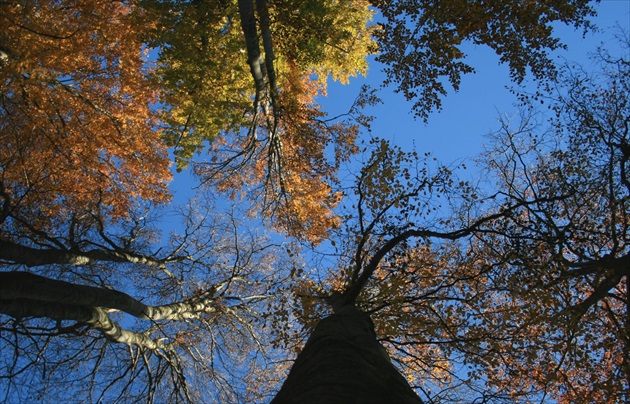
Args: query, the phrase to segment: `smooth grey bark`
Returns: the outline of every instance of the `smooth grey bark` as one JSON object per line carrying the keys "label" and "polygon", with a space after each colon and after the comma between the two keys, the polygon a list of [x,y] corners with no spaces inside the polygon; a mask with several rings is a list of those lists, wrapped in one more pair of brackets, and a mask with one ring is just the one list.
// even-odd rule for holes
{"label": "smooth grey bark", "polygon": [[245,37],[246,47],[248,57],[247,61],[250,67],[251,73],[256,85],[257,99],[266,90],[266,75],[267,75],[265,62],[260,51],[258,35],[253,0],[238,0],[238,5],[242,29]]}
{"label": "smooth grey bark", "polygon": [[353,305],[349,304],[340,308],[332,315],[321,320],[311,335],[304,348],[297,358],[281,389],[271,404],[310,404],[333,403],[346,404],[356,403],[371,404],[388,403],[407,404],[422,404],[421,400],[391,362],[389,357],[383,346],[377,341],[372,322],[368,315],[362,312]]}
{"label": "smooth grey bark", "polygon": [[25,317],[43,317],[59,321],[68,320],[86,324],[91,328],[98,330],[111,341],[130,345],[134,345],[154,350],[161,348],[167,348],[167,346],[158,340],[153,340],[144,334],[130,331],[124,329],[117,323],[111,319],[106,311],[100,307],[73,305],[60,303],[39,301],[27,299],[18,299],[8,300],[0,299],[0,313],[6,314],[12,317],[19,319]]}
{"label": "smooth grey bark", "polygon": [[56,264],[83,265],[101,261],[135,263],[163,268],[166,261],[122,251],[118,251],[103,249],[94,249],[87,251],[76,251],[64,249],[46,248],[41,249],[24,246],[10,241],[0,240],[0,259],[17,264],[22,264],[32,267]]}
{"label": "smooth grey bark", "polygon": [[[278,92],[274,62],[274,55],[269,12],[267,0],[238,0],[238,8],[248,56],[247,62],[256,86],[256,93],[254,105],[256,111],[260,105],[265,114],[271,113],[273,117],[273,123],[270,127],[270,132],[275,134],[277,125],[276,96]],[[260,45],[261,38],[263,47],[264,57],[261,52]]]}
{"label": "smooth grey bark", "polygon": [[0,312],[17,319],[28,317],[47,318],[54,320],[68,320],[86,324],[90,327],[99,330],[112,341],[154,349],[166,347],[161,342],[152,340],[146,335],[126,330],[111,319],[108,313],[110,309],[122,311],[138,318],[152,320],[182,320],[188,318],[196,318],[202,313],[215,312],[215,304],[214,290],[210,290],[200,296],[180,302],[157,306],[147,305],[120,291],[60,281],[22,271],[11,271],[9,272],[0,272]]}
{"label": "smooth grey bark", "polygon": [[259,21],[260,19],[261,34],[264,52],[266,53],[264,58],[267,76],[268,76],[272,100],[273,101],[278,90],[277,89],[275,69],[273,62],[275,58],[273,48],[272,35],[271,37],[270,18],[268,8],[268,0],[256,0],[256,5]]}

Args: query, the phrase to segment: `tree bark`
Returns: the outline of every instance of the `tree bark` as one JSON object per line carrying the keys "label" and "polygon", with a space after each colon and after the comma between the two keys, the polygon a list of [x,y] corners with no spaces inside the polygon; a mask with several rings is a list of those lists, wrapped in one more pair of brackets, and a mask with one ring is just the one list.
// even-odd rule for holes
{"label": "tree bark", "polygon": [[86,324],[90,327],[98,330],[112,341],[154,349],[167,348],[162,342],[150,339],[147,335],[127,330],[111,319],[108,313],[109,309],[119,310],[141,319],[152,320],[172,320],[177,321],[198,317],[203,313],[210,313],[216,311],[214,289],[210,289],[202,295],[181,301],[158,306],[147,305],[122,292],[104,288],[75,284],[21,271],[12,271],[8,272],[0,272],[0,312],[19,320],[26,317],[47,318],[58,321],[67,320]]}
{"label": "tree bark", "polygon": [[17,299],[38,301],[44,304],[57,303],[67,305],[97,307],[101,307],[123,311],[139,318],[148,318],[148,306],[126,294],[122,292],[114,290],[91,286],[75,284],[69,282],[61,281],[22,271],[11,271],[7,272],[0,272],[0,300],[4,301],[19,300]]}
{"label": "tree bark", "polygon": [[87,251],[77,251],[49,248],[33,248],[21,245],[10,241],[0,240],[0,259],[17,264],[22,264],[32,267],[56,264],[83,265],[101,261],[128,263],[134,263],[163,268],[165,265],[165,261],[123,251],[118,251],[103,249],[94,249]]}
{"label": "tree bark", "polygon": [[266,66],[260,51],[253,0],[239,0],[238,5],[242,28],[245,38],[248,61],[252,76],[255,82],[258,100],[266,90]]}
{"label": "tree bark", "polygon": [[[82,285],[52,279],[26,272],[16,271],[9,272],[0,272],[0,301],[6,304],[11,301],[18,300],[22,302],[29,300],[46,304],[54,303],[64,305],[90,307],[98,307],[122,311],[140,319],[161,320],[182,320],[188,318],[197,318],[200,313],[215,312],[214,302],[215,304],[214,290],[209,290],[205,294],[182,301],[156,306],[146,305],[140,301],[120,291],[92,286]],[[55,319],[79,319],[74,317],[64,317],[60,314],[56,316],[43,316]],[[28,314],[28,310],[23,310],[22,316],[39,316],[39,314]]]}
{"label": "tree bark", "polygon": [[419,404],[423,402],[411,388],[406,380],[393,365],[383,346],[377,341],[372,322],[368,315],[362,312],[353,305],[346,305],[339,309],[332,315],[322,320],[317,326],[299,355],[281,389],[271,404],[303,403],[301,404],[318,403],[365,403],[380,403]]}
{"label": "tree bark", "polygon": [[142,333],[138,333],[126,330],[110,318],[107,312],[103,309],[99,307],[75,305],[26,299],[22,299],[6,300],[0,299],[0,313],[6,314],[17,319],[25,317],[43,317],[58,321],[67,320],[85,324],[94,329],[98,330],[111,341],[118,343],[123,343],[129,345],[134,345],[154,350],[167,347],[158,340],[154,341],[146,335]]}

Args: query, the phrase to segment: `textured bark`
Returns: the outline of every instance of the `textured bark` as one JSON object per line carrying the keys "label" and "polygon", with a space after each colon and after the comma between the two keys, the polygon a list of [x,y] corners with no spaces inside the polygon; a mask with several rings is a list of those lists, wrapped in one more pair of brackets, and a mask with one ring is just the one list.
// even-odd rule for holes
{"label": "textured bark", "polygon": [[298,357],[281,389],[271,404],[307,403],[366,403],[396,403],[400,404],[413,403],[418,404],[422,402],[403,377],[392,364],[384,348],[376,339],[372,323],[368,315],[362,312],[352,305],[346,305],[338,310],[332,315],[322,320],[315,329]]}

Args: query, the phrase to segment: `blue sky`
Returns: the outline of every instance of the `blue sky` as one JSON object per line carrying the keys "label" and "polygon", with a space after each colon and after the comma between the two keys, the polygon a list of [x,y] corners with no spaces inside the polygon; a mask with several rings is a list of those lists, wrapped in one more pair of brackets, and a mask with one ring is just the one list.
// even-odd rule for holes
{"label": "blue sky", "polygon": [[[499,64],[498,57],[486,46],[469,46],[466,50],[471,64],[478,72],[464,77],[459,93],[451,92],[443,100],[443,110],[431,115],[428,124],[414,118],[410,111],[411,106],[401,94],[395,94],[391,88],[381,91],[380,96],[385,102],[372,112],[377,118],[373,128],[374,135],[387,138],[404,147],[411,147],[414,140],[417,152],[430,152],[442,162],[447,164],[456,160],[471,158],[481,152],[485,135],[498,129],[498,114],[514,112],[515,97],[505,88],[511,85],[507,66]],[[630,0],[604,0],[596,6],[599,15],[593,20],[601,32],[591,32],[583,39],[582,30],[577,31],[571,27],[558,26],[555,32],[568,46],[568,50],[556,52],[557,59],[588,63],[587,54],[594,51],[598,45],[604,44],[614,49],[619,49],[615,39],[616,25],[630,30]],[[346,86],[330,82],[328,99],[322,102],[333,116],[348,109],[362,84],[379,85],[384,78],[378,66],[373,60],[367,77],[354,79]]]}
{"label": "blue sky", "polygon": [[[507,66],[499,64],[497,56],[485,46],[470,46],[467,50],[470,62],[478,71],[463,78],[460,91],[449,93],[443,100],[443,109],[431,115],[427,124],[414,118],[411,112],[411,104],[405,101],[402,95],[394,93],[392,88],[382,90],[379,95],[385,102],[369,112],[376,116],[372,135],[386,138],[405,148],[415,147],[419,153],[430,152],[443,164],[471,159],[480,153],[486,135],[499,129],[498,117],[500,113],[514,113],[515,96],[506,88],[514,84],[510,81]],[[575,61],[588,65],[588,54],[604,43],[613,50],[620,50],[615,38],[617,31],[614,26],[618,24],[630,32],[630,0],[605,0],[596,6],[599,16],[593,21],[601,30],[596,33],[591,33],[584,39],[581,32],[568,27],[558,27],[557,33],[568,46],[568,50],[557,53],[558,60]],[[328,97],[321,100],[325,110],[335,116],[348,110],[363,84],[370,84],[376,87],[384,80],[379,67],[372,61],[368,77],[352,79],[350,84],[343,86],[337,83],[329,83]],[[194,192],[191,188],[197,184],[188,170],[177,174],[171,187],[175,194],[175,204],[183,204]],[[165,233],[178,229],[179,225],[173,220],[175,216],[165,218]],[[330,243],[323,243],[321,249],[332,248]],[[475,170],[470,170],[469,175],[475,177]],[[202,154],[196,158],[200,160],[206,157]],[[227,206],[218,206],[219,211]]]}

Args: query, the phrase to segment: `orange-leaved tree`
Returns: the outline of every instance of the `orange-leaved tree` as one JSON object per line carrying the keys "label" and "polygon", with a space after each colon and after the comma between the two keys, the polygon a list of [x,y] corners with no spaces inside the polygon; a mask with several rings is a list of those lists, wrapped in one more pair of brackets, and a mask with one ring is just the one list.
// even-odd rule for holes
{"label": "orange-leaved tree", "polygon": [[[264,338],[255,328],[261,317],[256,315],[283,269],[269,270],[278,254],[264,236],[242,228],[239,221],[247,215],[219,215],[215,209],[204,211],[197,202],[186,213],[182,233],[161,241],[152,210],[169,199],[166,184],[170,178],[166,146],[173,146],[177,156],[179,143],[172,138],[175,117],[187,106],[185,99],[173,99],[179,85],[185,90],[186,76],[167,82],[175,74],[164,57],[153,67],[146,45],[162,44],[164,53],[178,44],[160,42],[164,17],[178,13],[165,7],[156,17],[154,5],[132,3],[46,2],[39,4],[2,4],[7,29],[0,38],[2,62],[2,225],[0,242],[1,274],[2,348],[12,350],[1,365],[7,401],[67,398],[67,394],[104,400],[151,400],[200,401],[203,390],[214,384],[212,396],[218,401],[241,402],[253,393],[243,385],[243,380],[263,374],[253,369],[269,365]],[[290,198],[292,204],[311,203],[297,210],[314,222],[318,235],[333,225],[330,210],[335,201],[325,183],[316,182],[328,169],[319,142],[296,133],[295,157],[285,160],[297,198]],[[201,112],[220,121],[226,111],[243,116],[241,127],[221,123],[228,145],[239,147],[228,139],[269,119],[255,101],[257,89],[247,72],[248,84],[228,82],[227,94],[240,94],[247,101],[245,111],[229,101],[223,109],[204,106]],[[321,117],[313,100],[324,84],[311,84],[302,69],[286,69],[296,96],[283,101],[295,127],[309,128],[311,117]],[[184,61],[186,67],[206,69],[212,75],[247,65],[246,53],[229,44],[229,13],[219,17],[222,35],[218,47],[202,53],[219,63],[209,69],[199,60]],[[308,63],[319,64],[323,77],[334,67],[336,76],[355,74],[343,61],[327,66],[315,58]],[[213,29],[212,21],[193,18],[182,18],[196,28]],[[233,36],[247,47],[242,23],[237,23]],[[92,380],[80,389],[69,389],[66,383],[85,378]],[[364,22],[353,34],[370,44]],[[172,24],[176,35],[190,36],[186,26]],[[340,156],[353,146],[340,135]],[[334,44],[351,43],[357,38],[345,34]],[[303,181],[321,191],[312,194],[302,188]],[[250,164],[267,164],[264,152]],[[172,101],[166,111],[155,110],[159,103]],[[277,142],[266,156],[276,160]],[[309,165],[321,165],[312,180]],[[203,127],[194,126],[194,135],[204,137]],[[324,208],[308,199],[330,201]],[[209,205],[210,193],[202,200]],[[219,88],[215,80],[209,88]],[[238,372],[235,363],[244,364]]]}
{"label": "orange-leaved tree", "polygon": [[[481,349],[497,354],[478,357],[491,381],[503,389],[517,384],[526,385],[563,403],[586,402],[627,402],[630,386],[629,284],[630,280],[629,198],[630,140],[628,131],[630,120],[630,64],[627,56],[615,57],[602,50],[593,59],[597,71],[585,73],[581,66],[569,66],[560,72],[560,87],[552,85],[539,96],[523,95],[525,106],[518,123],[504,122],[486,161],[507,203],[520,203],[526,200],[539,200],[534,204],[524,205],[493,225],[491,231],[479,237],[474,256],[492,266],[491,277],[470,290],[476,297],[470,301],[486,310],[478,315],[482,321],[471,327],[471,332],[493,334],[494,341]],[[545,127],[533,105],[542,101],[549,105],[551,115]]]}
{"label": "orange-leaved tree", "polygon": [[[363,398],[392,396],[401,402],[418,402],[419,398],[409,394],[410,388],[430,401],[474,399],[470,394],[484,390],[472,380],[462,379],[457,370],[457,358],[451,356],[465,340],[449,334],[446,311],[455,311],[461,298],[452,290],[460,283],[474,278],[475,274],[459,265],[466,260],[460,248],[481,229],[514,208],[509,206],[499,212],[479,217],[453,212],[454,208],[476,201],[475,190],[466,182],[457,180],[452,167],[434,165],[430,154],[421,156],[414,152],[405,152],[386,140],[373,140],[371,155],[357,175],[343,220],[344,224],[332,240],[335,252],[325,255],[337,257],[337,261],[310,274],[299,277],[291,287],[289,302],[297,307],[297,317],[308,332],[315,329],[305,348],[315,360],[296,360],[297,375],[290,375],[278,397],[280,402],[297,397],[301,400],[299,385],[307,385],[312,396],[323,397],[340,382],[352,386],[357,377],[374,378],[380,373],[392,375],[389,357],[405,378],[387,376],[393,381],[384,387],[375,382],[354,390]],[[332,372],[329,377],[319,376],[317,387],[310,385],[306,377],[315,369],[327,366],[325,358],[346,358],[343,375]],[[372,370],[365,375],[356,373],[364,370],[351,365],[364,362]],[[278,329],[277,334],[288,341],[295,337],[285,330]],[[328,313],[331,307],[335,313],[330,320],[318,322],[323,313]],[[355,356],[341,353],[337,342],[348,351],[355,347]],[[363,318],[356,311],[369,319],[361,322],[347,319]],[[318,348],[311,347],[321,335],[325,337],[317,342]],[[340,322],[342,326],[330,327],[331,323]],[[386,354],[376,340],[387,348]],[[355,344],[357,340],[372,342]],[[320,357],[313,350],[323,351]]]}
{"label": "orange-leaved tree", "polygon": [[[159,29],[153,44],[161,48],[158,71],[161,83],[167,90],[164,98],[167,139],[175,148],[179,166],[184,168],[206,142],[218,139],[211,152],[212,158],[196,167],[201,178],[224,189],[254,188],[260,211],[274,218],[273,223],[291,234],[316,242],[325,237],[325,230],[337,222],[332,210],[338,199],[330,185],[335,182],[337,165],[356,151],[353,140],[357,129],[356,120],[337,121],[334,125],[318,107],[315,97],[325,94],[327,77],[344,82],[353,75],[366,73],[366,57],[378,51],[377,60],[385,64],[386,80],[416,103],[413,108],[416,114],[425,118],[446,93],[445,78],[457,90],[462,74],[474,71],[465,61],[461,46],[469,42],[491,46],[510,67],[514,78],[521,81],[529,69],[541,78],[553,76],[553,66],[547,52],[563,45],[552,34],[552,24],[558,21],[588,28],[587,18],[594,13],[586,0],[575,0],[561,6],[534,1],[525,8],[518,2],[492,2],[474,6],[461,1],[415,3],[406,1],[386,2],[357,0],[296,2],[290,1],[243,0],[219,2],[145,2],[148,8],[156,10]],[[380,23],[368,27],[373,12],[369,5],[381,14]]]}
{"label": "orange-leaved tree", "polygon": [[[499,377],[477,383],[478,369],[496,370],[491,354],[504,355],[505,350],[486,349],[489,333],[458,335],[455,326],[465,331],[479,325],[462,302],[473,301],[464,288],[484,286],[498,264],[485,264],[490,254],[468,238],[501,233],[487,229],[513,219],[546,197],[523,200],[509,198],[493,212],[481,216],[474,210],[476,194],[466,182],[454,181],[449,169],[440,166],[434,173],[411,156],[381,141],[355,179],[355,195],[345,195],[357,207],[351,215],[336,217],[333,210],[342,195],[335,188],[337,165],[356,152],[357,123],[330,120],[317,104],[329,75],[342,81],[366,70],[365,56],[374,50],[368,3],[361,1],[236,1],[109,3],[58,2],[2,5],[9,29],[0,36],[3,116],[2,136],[10,141],[2,150],[1,311],[2,348],[12,351],[1,362],[7,402],[76,397],[105,401],[260,401],[270,397],[279,362],[269,349],[289,340],[295,317],[310,325],[324,313],[322,295],[338,312],[366,341],[379,369],[384,369],[400,394],[416,401],[410,386],[432,398],[459,398],[462,386],[487,398],[512,398],[532,391],[516,377],[511,385]],[[411,70],[428,71],[429,82],[401,81],[401,88],[431,89],[443,74],[456,80],[459,70],[439,70],[460,60],[450,45],[468,39],[493,46],[517,67],[547,65],[544,49],[556,46],[549,27],[553,20],[581,24],[591,9],[577,1],[560,8],[540,1],[522,9],[516,2],[494,2],[476,30],[460,26],[457,40],[448,42],[456,16],[469,7],[467,2],[425,3],[418,13],[409,12],[408,2],[377,3],[389,24],[408,19],[415,32],[433,31],[422,39],[437,57],[419,60]],[[291,246],[270,242],[258,233],[240,210],[223,216],[197,199],[185,215],[183,230],[164,241],[152,223],[152,205],[167,199],[168,166],[163,141],[174,150],[176,161],[182,167],[205,142],[211,143],[211,159],[195,167],[201,178],[214,189],[247,196],[259,203],[251,211],[270,214],[275,226],[310,242],[318,242],[339,224],[340,260],[322,292],[311,279],[298,283],[294,277],[302,270]],[[462,379],[451,363],[481,354],[489,361],[476,361],[469,377]],[[437,194],[454,205],[469,208],[452,217],[438,217]],[[387,342],[408,381],[403,380],[380,349],[375,336]],[[305,306],[284,307],[280,286],[292,289]],[[394,42],[399,49],[415,49],[415,34]],[[157,59],[141,57],[142,44],[158,47]],[[400,64],[392,64],[391,79],[405,73],[405,53]],[[376,100],[369,92],[356,99],[356,108]],[[80,390],[65,388],[76,380],[89,380]],[[380,33],[381,50],[388,50],[387,35]],[[464,246],[484,252],[481,256],[468,253]],[[540,52],[522,52],[533,43]],[[280,332],[268,334],[270,324]]]}
{"label": "orange-leaved tree", "polygon": [[0,126],[2,141],[0,152],[2,212],[2,237],[17,240],[17,235],[38,238],[37,234],[54,228],[56,221],[81,221],[95,211],[106,210],[111,217],[125,217],[135,200],[149,200],[159,203],[168,201],[167,183],[170,179],[169,160],[150,107],[155,98],[155,90],[146,79],[143,69],[144,57],[141,39],[135,27],[143,13],[134,6],[121,3],[111,4],[96,2],[81,2],[3,3],[2,10],[3,32],[0,36],[0,44],[3,54],[0,69]]}

